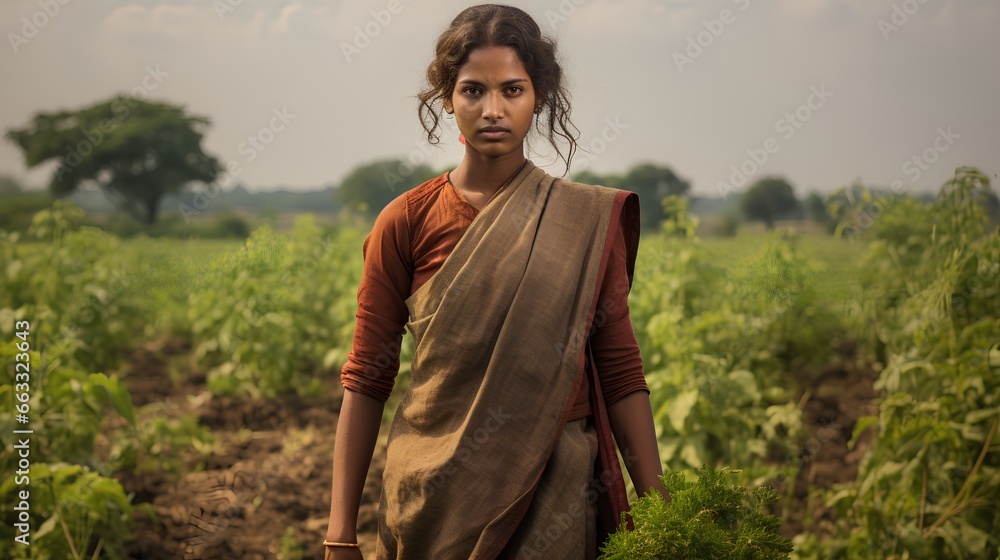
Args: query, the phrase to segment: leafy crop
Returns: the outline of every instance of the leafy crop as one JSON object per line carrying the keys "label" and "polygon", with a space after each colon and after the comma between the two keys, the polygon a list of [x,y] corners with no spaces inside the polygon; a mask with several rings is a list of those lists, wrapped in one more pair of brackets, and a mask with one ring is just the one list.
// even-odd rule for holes
{"label": "leafy crop", "polygon": [[[810,536],[800,538],[805,558],[907,558],[964,559],[997,557],[1000,540],[996,530],[1000,525],[1000,366],[989,363],[989,350],[1000,341],[1000,238],[997,231],[985,232],[986,218],[978,202],[990,189],[989,178],[973,168],[959,168],[929,207],[906,202],[891,206],[868,233],[872,237],[867,266],[871,271],[864,288],[875,295],[866,299],[866,319],[873,325],[880,359],[886,364],[875,385],[883,394],[878,416],[861,420],[855,430],[855,439],[866,429],[875,428],[876,439],[862,460],[857,480],[828,498],[840,511],[841,533],[822,550]],[[909,224],[897,229],[890,224]]]}
{"label": "leafy crop", "polygon": [[667,503],[657,491],[650,491],[632,504],[630,511],[634,526],[633,532],[626,529],[624,513],[617,531],[611,534],[601,549],[600,560],[665,560],[678,559],[777,560],[786,559],[792,548],[792,542],[776,533],[780,519],[765,512],[764,507],[778,501],[779,496],[773,488],[766,486],[751,488],[728,483],[733,472],[726,468],[719,470],[706,466],[694,470],[698,481],[691,482],[684,472],[671,472],[659,478],[671,494],[671,501]]}

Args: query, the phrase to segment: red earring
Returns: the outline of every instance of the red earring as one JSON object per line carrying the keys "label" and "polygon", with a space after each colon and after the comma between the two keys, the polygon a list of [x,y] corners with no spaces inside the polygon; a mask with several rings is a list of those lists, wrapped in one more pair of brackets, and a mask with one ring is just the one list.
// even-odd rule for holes
{"label": "red earring", "polygon": [[459,138],[459,142],[464,145],[465,145],[466,141],[464,135],[460,133]]}

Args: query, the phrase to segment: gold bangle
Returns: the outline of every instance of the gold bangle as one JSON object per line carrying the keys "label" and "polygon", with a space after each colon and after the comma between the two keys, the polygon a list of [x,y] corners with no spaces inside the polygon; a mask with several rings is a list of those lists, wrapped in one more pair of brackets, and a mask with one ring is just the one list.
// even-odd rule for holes
{"label": "gold bangle", "polygon": [[349,543],[335,542],[324,540],[323,543],[326,546],[336,546],[347,547],[360,548],[360,545],[357,543]]}

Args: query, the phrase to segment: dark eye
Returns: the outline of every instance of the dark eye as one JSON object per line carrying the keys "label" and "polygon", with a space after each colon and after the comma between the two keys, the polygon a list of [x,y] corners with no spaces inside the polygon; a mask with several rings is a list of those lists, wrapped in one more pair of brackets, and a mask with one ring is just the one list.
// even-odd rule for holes
{"label": "dark eye", "polygon": [[507,90],[513,94],[517,94],[524,90],[521,86],[510,86]]}
{"label": "dark eye", "polygon": [[463,93],[465,93],[471,95],[477,95],[479,91],[479,87],[475,86],[470,86],[463,89]]}

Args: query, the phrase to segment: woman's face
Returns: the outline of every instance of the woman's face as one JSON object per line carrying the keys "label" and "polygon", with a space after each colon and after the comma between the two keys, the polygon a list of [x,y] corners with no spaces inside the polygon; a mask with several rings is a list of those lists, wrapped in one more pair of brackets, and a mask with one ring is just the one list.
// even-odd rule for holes
{"label": "woman's face", "polygon": [[535,92],[530,78],[514,49],[510,47],[491,46],[474,49],[461,67],[450,99],[444,102],[445,109],[454,113],[457,126],[466,139],[466,152],[476,151],[487,157],[497,157],[509,154],[517,150],[523,152],[523,141],[529,131],[536,105]]}

